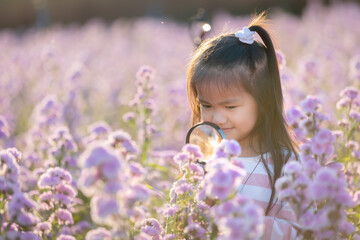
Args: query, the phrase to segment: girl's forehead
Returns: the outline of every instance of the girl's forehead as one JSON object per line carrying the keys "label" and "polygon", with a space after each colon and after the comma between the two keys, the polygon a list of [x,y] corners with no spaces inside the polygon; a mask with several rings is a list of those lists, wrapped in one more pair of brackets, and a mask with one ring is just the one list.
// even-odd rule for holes
{"label": "girl's forehead", "polygon": [[205,86],[201,86],[197,87],[197,91],[198,93],[199,99],[204,100],[213,100],[217,99],[218,100],[223,99],[227,99],[241,97],[244,90],[241,86],[231,86],[225,87],[227,86],[219,87],[217,84],[211,83]]}
{"label": "girl's forehead", "polygon": [[195,78],[195,83],[196,91],[200,96],[207,97],[214,97],[237,96],[246,91],[243,85],[244,80],[247,79],[244,69],[238,67],[236,68],[226,68],[208,67],[199,72]]}

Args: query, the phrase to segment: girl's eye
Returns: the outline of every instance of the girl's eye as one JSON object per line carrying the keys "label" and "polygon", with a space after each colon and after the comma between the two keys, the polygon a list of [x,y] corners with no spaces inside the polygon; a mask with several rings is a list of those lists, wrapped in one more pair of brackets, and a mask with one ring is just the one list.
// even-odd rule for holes
{"label": "girl's eye", "polygon": [[212,106],[204,104],[199,104],[202,106],[200,107],[206,108],[210,108]]}
{"label": "girl's eye", "polygon": [[235,106],[226,106],[225,108],[229,109],[233,109],[237,107]]}

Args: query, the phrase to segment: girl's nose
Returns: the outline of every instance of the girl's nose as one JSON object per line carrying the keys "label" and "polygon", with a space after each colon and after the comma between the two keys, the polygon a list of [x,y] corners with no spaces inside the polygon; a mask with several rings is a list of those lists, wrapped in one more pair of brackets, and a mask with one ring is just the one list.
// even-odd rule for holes
{"label": "girl's nose", "polygon": [[218,125],[222,125],[226,123],[226,119],[225,115],[224,115],[219,112],[214,111],[216,112],[213,113],[213,117],[212,122]]}

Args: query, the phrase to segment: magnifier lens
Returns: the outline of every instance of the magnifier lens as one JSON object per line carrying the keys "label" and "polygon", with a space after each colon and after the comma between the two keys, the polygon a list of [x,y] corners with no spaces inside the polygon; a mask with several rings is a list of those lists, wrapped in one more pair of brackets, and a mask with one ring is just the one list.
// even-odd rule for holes
{"label": "magnifier lens", "polygon": [[212,123],[207,122],[204,122],[197,124],[190,129],[187,135],[186,143],[189,143],[194,144],[199,146],[201,150],[204,155],[204,159],[203,160],[205,161],[210,158],[213,153],[214,149],[221,141],[221,140],[225,138],[225,135],[221,128],[216,125]]}

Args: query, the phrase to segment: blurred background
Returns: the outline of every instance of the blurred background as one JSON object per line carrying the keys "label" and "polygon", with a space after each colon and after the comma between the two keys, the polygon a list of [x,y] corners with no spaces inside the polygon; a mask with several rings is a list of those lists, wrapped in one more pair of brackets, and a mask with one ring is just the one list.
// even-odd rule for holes
{"label": "blurred background", "polygon": [[[0,29],[7,28],[23,28],[32,26],[41,27],[45,27],[52,23],[67,23],[74,22],[83,23],[92,18],[100,18],[106,21],[111,21],[118,18],[133,18],[146,16],[181,21],[187,21],[196,13],[198,8],[203,8],[210,17],[220,11],[225,11],[234,15],[240,15],[252,13],[254,10],[259,11],[270,8],[280,8],[285,11],[293,14],[300,15],[308,2],[312,2],[316,1],[321,2],[325,5],[341,1],[301,0],[183,0],[179,1],[159,0],[58,0],[0,0]],[[349,0],[345,2],[359,2],[359,0]]]}

